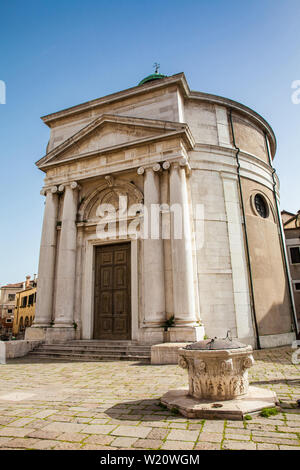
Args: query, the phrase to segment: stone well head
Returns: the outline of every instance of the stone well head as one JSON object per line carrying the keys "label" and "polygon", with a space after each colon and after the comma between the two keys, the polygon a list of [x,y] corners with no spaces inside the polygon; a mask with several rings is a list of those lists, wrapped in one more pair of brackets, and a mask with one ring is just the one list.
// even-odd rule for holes
{"label": "stone well head", "polygon": [[211,400],[218,401],[229,400],[247,394],[249,389],[248,374],[248,369],[253,365],[254,361],[252,354],[252,347],[243,344],[236,340],[232,340],[227,333],[227,338],[205,340],[194,343],[180,349],[178,363],[181,367],[188,370],[189,380],[189,394],[195,398],[203,400]]}

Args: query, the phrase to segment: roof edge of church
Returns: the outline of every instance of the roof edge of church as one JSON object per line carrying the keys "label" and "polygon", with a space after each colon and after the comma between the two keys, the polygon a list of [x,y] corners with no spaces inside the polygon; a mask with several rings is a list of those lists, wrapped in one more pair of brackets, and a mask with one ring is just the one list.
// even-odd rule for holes
{"label": "roof edge of church", "polygon": [[165,86],[169,84],[169,82],[182,82],[183,87],[189,92],[188,84],[184,72],[179,73],[146,83],[142,87],[139,83],[133,87],[128,88],[111,94],[106,95],[102,97],[87,101],[71,107],[65,108],[59,111],[42,116],[41,119],[47,124],[54,120],[62,118],[66,115],[73,114],[80,112],[92,106],[97,106],[103,103],[126,98],[129,95],[137,94],[141,94],[148,90],[152,88],[160,88]]}
{"label": "roof edge of church", "polygon": [[217,104],[226,106],[236,111],[241,112],[249,118],[259,122],[262,127],[267,131],[271,138],[271,151],[273,159],[277,148],[277,143],[275,134],[271,126],[264,117],[250,107],[232,99],[208,93],[190,90],[187,80],[183,71],[179,73],[156,80],[147,82],[141,85],[139,84],[127,89],[123,90],[70,107],[64,109],[57,112],[42,116],[41,118],[45,124],[51,127],[51,123],[69,116],[85,111],[90,108],[96,107],[111,102],[126,99],[127,97],[145,93],[154,89],[162,88],[174,84],[180,86],[185,96],[191,99],[199,99],[203,101],[209,101]]}

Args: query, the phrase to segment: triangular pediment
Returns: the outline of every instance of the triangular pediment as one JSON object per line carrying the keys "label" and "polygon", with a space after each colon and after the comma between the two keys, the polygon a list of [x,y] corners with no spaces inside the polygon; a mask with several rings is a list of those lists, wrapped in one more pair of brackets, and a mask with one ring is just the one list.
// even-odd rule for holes
{"label": "triangular pediment", "polygon": [[181,123],[171,122],[140,118],[136,118],[112,115],[102,115],[59,145],[52,150],[36,163],[39,168],[43,168],[64,162],[97,154],[101,152],[117,150],[130,145],[138,144],[169,135],[180,132],[185,132],[187,126]]}

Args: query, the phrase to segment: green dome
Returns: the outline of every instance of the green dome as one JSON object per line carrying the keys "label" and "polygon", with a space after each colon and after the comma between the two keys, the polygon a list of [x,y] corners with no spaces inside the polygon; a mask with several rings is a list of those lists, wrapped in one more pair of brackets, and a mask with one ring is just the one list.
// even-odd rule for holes
{"label": "green dome", "polygon": [[138,86],[141,85],[145,84],[145,83],[159,79],[161,79],[167,77],[167,76],[162,74],[156,73],[155,73],[146,77],[142,80],[139,82]]}

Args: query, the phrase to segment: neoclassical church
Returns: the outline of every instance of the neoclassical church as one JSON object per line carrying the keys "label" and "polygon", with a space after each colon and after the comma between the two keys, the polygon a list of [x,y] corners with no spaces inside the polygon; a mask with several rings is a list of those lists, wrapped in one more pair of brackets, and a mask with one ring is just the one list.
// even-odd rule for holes
{"label": "neoclassical church", "polygon": [[[38,168],[46,174],[41,194],[46,198],[41,241],[35,323],[26,332],[26,339],[41,339],[47,343],[66,342],[73,339],[82,340],[134,341],[143,344],[173,343],[195,341],[207,337],[225,337],[228,330],[243,342],[261,348],[290,344],[294,339],[297,325],[284,244],[282,240],[278,203],[280,186],[272,165],[276,149],[276,139],[270,126],[258,113],[239,103],[222,97],[191,90],[183,73],[167,77],[156,72],[140,82],[137,86],[44,116],[43,121],[50,129],[50,138],[45,155],[37,163]],[[115,231],[100,234],[107,207],[116,208]],[[133,222],[141,227],[150,226],[150,236],[140,236],[127,229]],[[178,235],[176,224],[182,219],[184,235]],[[129,210],[120,210],[120,199],[126,200]],[[152,220],[152,207],[160,209]],[[174,207],[182,211],[176,220]]]}

